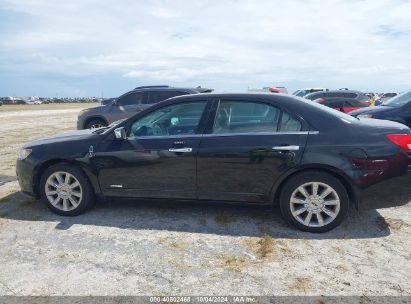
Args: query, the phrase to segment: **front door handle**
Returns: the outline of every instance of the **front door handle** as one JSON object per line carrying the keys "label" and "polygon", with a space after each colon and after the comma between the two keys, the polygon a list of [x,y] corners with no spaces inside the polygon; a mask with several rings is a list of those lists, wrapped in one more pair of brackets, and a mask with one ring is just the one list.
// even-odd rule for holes
{"label": "front door handle", "polygon": [[287,146],[276,146],[272,147],[273,150],[280,151],[297,151],[301,148],[299,146],[293,145],[289,145]]}
{"label": "front door handle", "polygon": [[169,151],[170,152],[184,153],[188,153],[192,152],[192,148],[188,148],[188,147],[186,148],[170,148]]}

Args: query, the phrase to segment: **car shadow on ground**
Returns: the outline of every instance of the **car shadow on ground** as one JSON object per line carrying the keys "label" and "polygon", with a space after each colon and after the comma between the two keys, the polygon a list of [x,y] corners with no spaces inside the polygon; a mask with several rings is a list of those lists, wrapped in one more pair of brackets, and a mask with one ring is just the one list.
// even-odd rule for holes
{"label": "car shadow on ground", "polygon": [[19,191],[0,199],[0,218],[25,221],[56,222],[55,229],[68,230],[74,225],[98,226],[134,230],[168,231],[209,234],[225,236],[237,236],[260,237],[266,234],[274,238],[307,239],[355,239],[378,238],[391,234],[389,226],[382,216],[375,209],[358,211],[352,208],[347,219],[337,228],[329,232],[321,234],[303,233],[287,225],[281,217],[279,210],[260,205],[226,204],[209,202],[205,203],[156,200],[125,200],[117,199],[102,203],[98,203],[87,213],[74,217],[64,217],[54,214],[46,208],[42,202],[28,197]]}

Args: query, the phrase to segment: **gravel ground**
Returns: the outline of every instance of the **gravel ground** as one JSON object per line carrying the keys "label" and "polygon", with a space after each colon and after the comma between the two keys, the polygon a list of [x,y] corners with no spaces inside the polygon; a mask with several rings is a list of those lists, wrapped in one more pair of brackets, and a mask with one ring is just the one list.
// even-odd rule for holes
{"label": "gravel ground", "polygon": [[[285,225],[277,211],[258,206],[203,204],[191,202],[117,200],[97,204],[94,209],[79,217],[61,217],[51,213],[43,204],[20,193],[16,182],[10,182],[0,186],[0,295],[240,295],[411,295],[411,194],[396,181],[383,189],[377,186],[369,191],[374,194],[371,205],[382,206],[389,204],[397,207],[374,210],[351,211],[350,216],[340,227],[326,234],[311,234],[299,232]],[[0,175],[13,175],[16,149],[25,141],[74,128],[76,111],[62,110],[52,115],[46,111],[32,114],[0,116],[0,156],[7,161],[0,165]]]}

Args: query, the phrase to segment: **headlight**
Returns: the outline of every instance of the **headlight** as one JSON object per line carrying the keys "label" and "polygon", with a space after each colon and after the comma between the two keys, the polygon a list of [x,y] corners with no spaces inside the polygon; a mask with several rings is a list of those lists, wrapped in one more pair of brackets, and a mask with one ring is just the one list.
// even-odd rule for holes
{"label": "headlight", "polygon": [[372,114],[361,114],[356,117],[358,118],[373,118]]}
{"label": "headlight", "polygon": [[26,158],[31,154],[32,150],[30,149],[21,148],[18,153],[18,159],[21,160],[25,159]]}

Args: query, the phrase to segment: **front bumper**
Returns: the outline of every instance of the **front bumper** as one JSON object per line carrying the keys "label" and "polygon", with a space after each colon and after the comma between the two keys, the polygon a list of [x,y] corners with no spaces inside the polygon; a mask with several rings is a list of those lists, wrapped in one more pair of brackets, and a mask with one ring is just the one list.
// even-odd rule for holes
{"label": "front bumper", "polygon": [[34,186],[34,167],[32,163],[28,160],[27,159],[21,160],[18,159],[16,163],[16,173],[19,184],[22,191],[23,192],[31,196],[36,197],[38,198],[39,196]]}
{"label": "front bumper", "polygon": [[85,119],[82,117],[78,117],[77,122],[77,130],[81,130],[84,129],[84,125]]}

